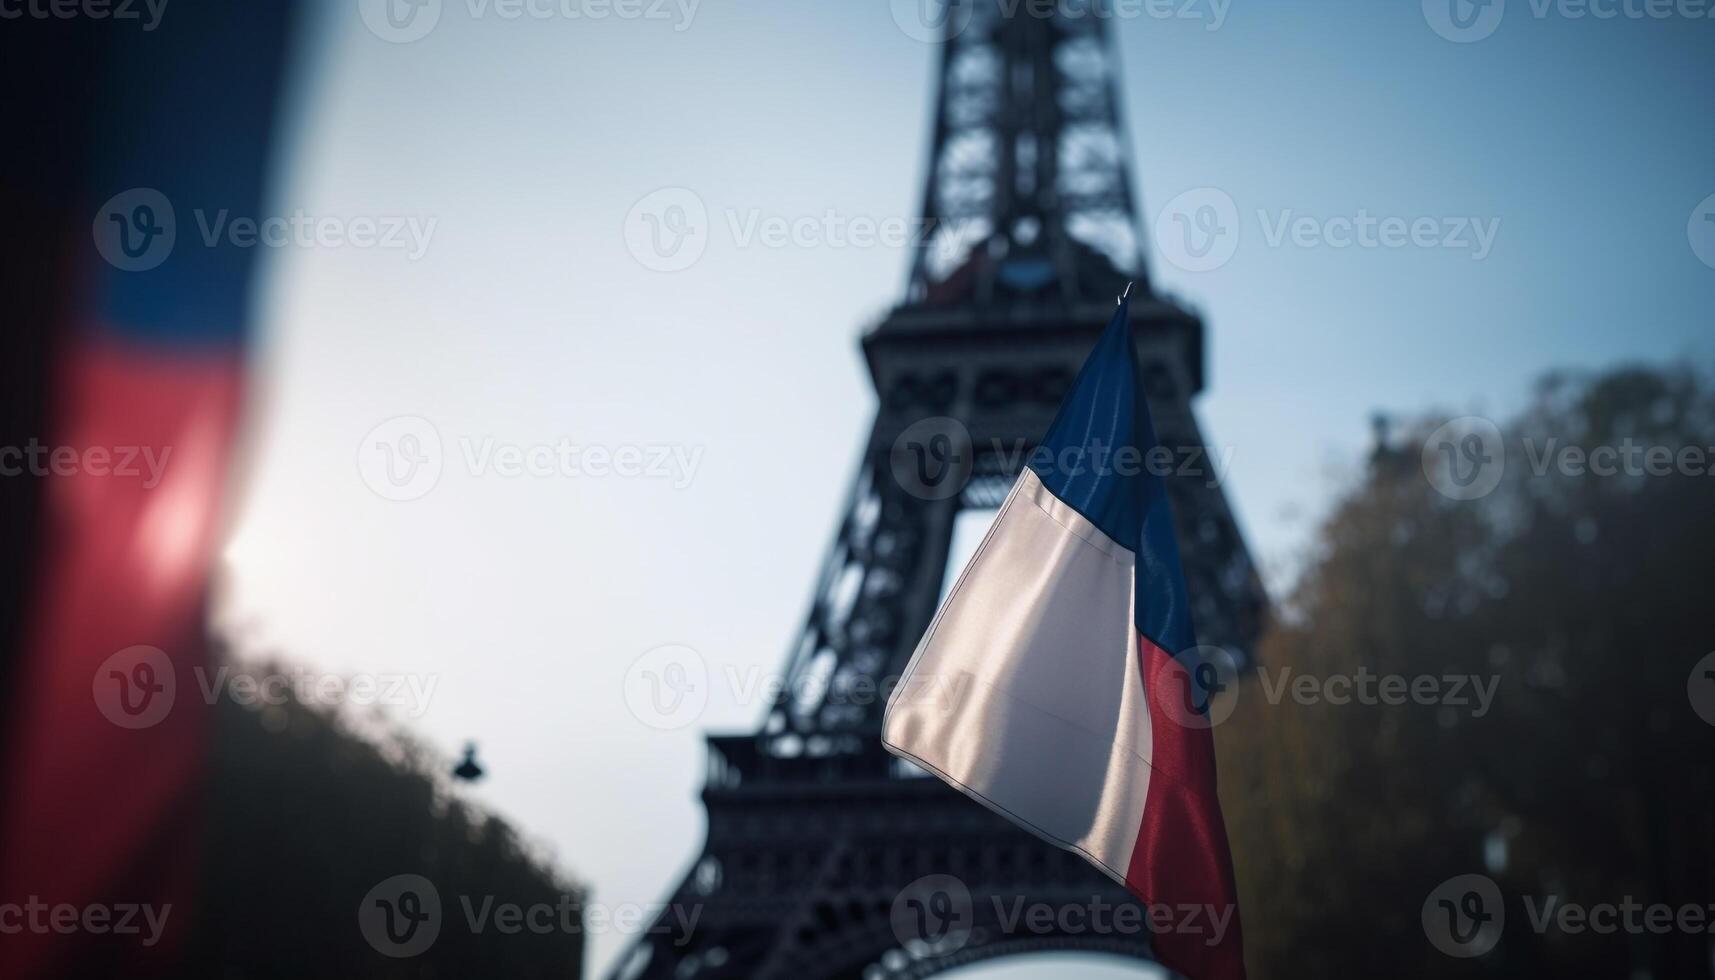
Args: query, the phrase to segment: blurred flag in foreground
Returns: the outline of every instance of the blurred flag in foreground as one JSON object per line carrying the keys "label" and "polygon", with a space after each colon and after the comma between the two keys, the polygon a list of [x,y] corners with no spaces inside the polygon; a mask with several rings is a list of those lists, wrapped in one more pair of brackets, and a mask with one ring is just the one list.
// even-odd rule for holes
{"label": "blurred flag in foreground", "polygon": [[33,542],[15,561],[23,586],[0,714],[0,902],[20,910],[0,944],[0,977],[173,974],[192,920],[209,719],[204,608],[240,404],[255,244],[204,233],[214,216],[264,219],[262,190],[292,2],[176,3],[148,31],[126,21],[90,18],[7,28],[23,46],[30,30],[77,33],[67,46],[88,59],[55,66],[19,99],[56,87],[59,71],[78,76],[76,97],[64,97],[68,177],[63,225],[31,243],[56,268],[23,288],[61,293],[61,299],[25,308],[56,311],[51,321],[21,325],[44,340],[28,381],[41,386],[41,427],[4,451],[8,476],[35,481]]}
{"label": "blurred flag in foreground", "polygon": [[[1158,960],[1194,980],[1232,980],[1245,976],[1230,854],[1218,802],[1208,709],[1213,663],[1200,661],[1165,486],[1146,463],[1157,442],[1140,382],[1126,304],[1122,301],[1039,446],[921,641],[888,706],[883,739],[890,751],[929,770],[959,790],[1055,845],[1080,853],[1151,908],[1195,906],[1225,930],[1161,931],[1152,938]],[[971,678],[967,694],[952,708],[909,694],[918,685],[949,677]]]}

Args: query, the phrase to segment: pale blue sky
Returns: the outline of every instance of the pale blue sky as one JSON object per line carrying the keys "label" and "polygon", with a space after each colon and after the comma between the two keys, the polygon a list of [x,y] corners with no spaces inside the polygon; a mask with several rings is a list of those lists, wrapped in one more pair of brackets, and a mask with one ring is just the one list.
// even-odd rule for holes
{"label": "pale blue sky", "polygon": [[[902,248],[742,245],[725,217],[906,219],[919,199],[934,49],[905,35],[883,2],[703,0],[685,20],[518,18],[448,0],[433,31],[412,43],[390,44],[365,27],[354,0],[322,0],[306,40],[276,196],[277,213],[433,219],[426,250],[285,247],[267,256],[253,446],[229,552],[231,579],[220,615],[254,652],[274,650],[326,670],[430,675],[435,694],[411,724],[448,752],[477,737],[493,775],[473,793],[543,842],[606,903],[659,901],[700,845],[701,732],[752,728],[764,707],[741,680],[778,668],[800,621],[874,405],[855,336],[900,294],[909,255]],[[1363,459],[1372,409],[1508,411],[1543,369],[1714,353],[1715,274],[1687,240],[1694,209],[1715,190],[1714,23],[1584,18],[1514,0],[1492,37],[1460,45],[1437,35],[1418,3],[1234,3],[1221,20],[1137,17],[1118,24],[1128,118],[1146,227],[1182,191],[1215,187],[1234,201],[1240,234],[1230,262],[1200,274],[1152,261],[1156,281],[1203,311],[1210,329],[1210,391],[1198,407],[1210,441],[1233,452],[1227,486],[1255,549],[1280,581],[1339,479]],[[590,447],[673,447],[697,460],[684,479],[475,474],[461,447],[552,444],[562,439]],[[1333,248],[1269,242],[1281,219],[1360,214],[1498,223],[1492,248]],[[370,492],[355,461],[371,427],[399,415],[429,419],[445,446],[444,474],[431,493],[403,504]],[[690,646],[708,669],[709,704],[683,727],[663,732],[639,720],[625,698],[628,665],[661,644]],[[706,253],[684,272],[647,269],[626,246],[632,204],[662,187],[689,188],[711,213]],[[623,937],[596,936],[592,966],[604,967]]]}

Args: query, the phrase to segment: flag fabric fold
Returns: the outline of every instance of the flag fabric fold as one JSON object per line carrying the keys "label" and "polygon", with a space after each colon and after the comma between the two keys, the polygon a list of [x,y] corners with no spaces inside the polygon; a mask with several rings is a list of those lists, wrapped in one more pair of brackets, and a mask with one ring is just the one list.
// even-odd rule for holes
{"label": "flag fabric fold", "polygon": [[[946,597],[889,701],[882,735],[886,747],[1053,844],[1077,852],[1136,896],[1166,928],[1157,928],[1152,945],[1162,964],[1195,980],[1235,980],[1245,975],[1230,853],[1218,802],[1208,699],[1217,688],[1211,664],[1197,644],[1155,435],[1140,379],[1127,308],[1123,299],[1042,440],[996,515],[989,532]],[[962,690],[954,703],[917,692]]]}
{"label": "flag fabric fold", "polygon": [[[75,226],[65,232],[67,268],[50,288],[72,288],[61,320],[28,325],[53,340],[45,430],[31,433],[31,452],[41,451],[39,527],[16,654],[0,711],[0,903],[36,902],[54,911],[55,927],[0,934],[0,977],[17,980],[71,976],[185,976],[190,972],[214,712],[198,685],[210,666],[206,616],[245,384],[258,247],[198,233],[210,215],[265,220],[267,179],[296,3],[271,1],[176,6],[159,33],[116,32],[101,22],[67,27],[100,35],[86,45],[92,60],[65,72],[86,88],[66,103],[87,116],[90,135],[74,176]],[[79,924],[124,915],[131,927],[60,928],[60,909],[82,909]]]}

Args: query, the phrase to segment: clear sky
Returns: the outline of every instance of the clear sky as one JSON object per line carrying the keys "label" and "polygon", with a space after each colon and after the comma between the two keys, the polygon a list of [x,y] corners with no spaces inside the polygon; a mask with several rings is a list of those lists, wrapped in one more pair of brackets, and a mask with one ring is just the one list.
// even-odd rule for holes
{"label": "clear sky", "polygon": [[[444,0],[432,31],[404,44],[367,27],[356,0],[319,0],[300,58],[274,213],[416,221],[421,249],[287,244],[266,256],[251,443],[234,520],[221,618],[250,653],[275,652],[328,671],[411,674],[434,693],[394,712],[448,753],[475,737],[492,775],[473,795],[514,820],[607,903],[660,901],[701,844],[701,733],[753,728],[764,707],[751,681],[778,668],[800,623],[874,406],[855,337],[902,292],[907,249],[836,242],[822,231],[782,248],[746,231],[772,223],[909,220],[919,199],[935,48],[912,37],[886,1],[716,0],[661,6],[662,17],[590,17],[596,0],[537,1],[548,16],[507,18],[502,0]],[[1172,202],[1190,217],[1230,200],[1228,260],[1205,272],[1175,244],[1171,207],[1151,266],[1158,283],[1204,312],[1210,331],[1210,390],[1198,406],[1210,442],[1232,453],[1225,486],[1272,581],[1283,582],[1340,477],[1361,462],[1374,409],[1507,412],[1542,370],[1715,353],[1715,222],[1699,221],[1715,191],[1715,21],[1628,16],[1618,0],[1592,0],[1608,19],[1548,0],[1513,0],[1456,43],[1435,4],[1180,0],[1186,16],[1126,16],[1116,26],[1145,229]],[[664,644],[691,648],[707,702],[688,716],[640,717],[634,661]],[[663,187],[707,210],[694,265],[668,273],[637,247],[654,228],[633,207]],[[440,440],[440,478],[415,500],[387,500],[359,450],[404,434]],[[508,448],[549,447],[539,474],[504,475]],[[601,473],[588,449],[638,458],[638,474]],[[1416,245],[1381,242],[1383,219],[1428,229]],[[596,936],[592,966],[604,968],[625,937]],[[576,448],[577,474],[546,463],[562,441]]]}

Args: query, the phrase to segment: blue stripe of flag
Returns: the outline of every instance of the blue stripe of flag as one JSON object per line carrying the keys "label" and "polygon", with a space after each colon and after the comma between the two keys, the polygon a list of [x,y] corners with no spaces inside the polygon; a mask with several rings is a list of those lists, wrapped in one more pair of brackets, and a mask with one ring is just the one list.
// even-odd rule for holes
{"label": "blue stripe of flag", "polygon": [[1162,477],[1147,462],[1158,443],[1145,396],[1130,327],[1128,302],[1122,300],[1081,370],[1054,421],[1028,463],[1047,489],[1135,555],[1135,623],[1140,632],[1168,654],[1177,655],[1197,646],[1170,505]]}

